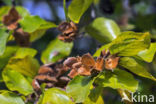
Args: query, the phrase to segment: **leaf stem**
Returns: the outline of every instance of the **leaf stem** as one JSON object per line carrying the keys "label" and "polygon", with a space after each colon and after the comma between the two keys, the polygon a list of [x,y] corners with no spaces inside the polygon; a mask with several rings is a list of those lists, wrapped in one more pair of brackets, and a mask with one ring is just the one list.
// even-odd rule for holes
{"label": "leaf stem", "polygon": [[15,0],[12,0],[12,6],[16,6]]}
{"label": "leaf stem", "polygon": [[66,0],[63,0],[63,4],[65,16],[67,22],[69,22],[68,13],[66,6]]}

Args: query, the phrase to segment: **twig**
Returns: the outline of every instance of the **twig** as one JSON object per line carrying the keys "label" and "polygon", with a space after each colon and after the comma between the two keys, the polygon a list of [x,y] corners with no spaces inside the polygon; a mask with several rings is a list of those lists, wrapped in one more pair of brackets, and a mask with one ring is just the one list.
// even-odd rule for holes
{"label": "twig", "polygon": [[15,0],[12,0],[12,6],[16,6]]}

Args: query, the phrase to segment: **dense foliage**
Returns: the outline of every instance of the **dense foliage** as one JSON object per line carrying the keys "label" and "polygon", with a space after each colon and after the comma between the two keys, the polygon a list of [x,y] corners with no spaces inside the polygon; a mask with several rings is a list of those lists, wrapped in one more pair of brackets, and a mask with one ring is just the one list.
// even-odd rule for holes
{"label": "dense foliage", "polygon": [[[41,104],[73,104],[77,103],[90,104],[104,104],[104,88],[110,88],[115,89],[122,98],[129,98],[122,101],[128,104],[132,104],[130,93],[138,91],[140,80],[145,81],[141,77],[152,80],[151,83],[155,83],[156,79],[149,71],[147,67],[149,63],[153,63],[154,61],[156,50],[156,43],[150,40],[154,36],[147,32],[139,32],[129,31],[135,27],[132,27],[128,24],[117,24],[114,20],[107,17],[101,16],[93,18],[90,23],[84,18],[91,18],[86,15],[87,9],[98,5],[99,0],[72,0],[67,9],[66,4],[66,0],[64,0],[63,3],[66,19],[66,21],[56,25],[55,23],[46,21],[38,16],[33,16],[24,8],[20,6],[4,6],[0,8],[0,80],[0,85],[2,85],[0,92],[0,104],[35,104],[33,103]],[[84,37],[85,35],[89,35],[102,45],[96,51],[93,55],[87,53],[80,56],[79,55],[71,56],[72,50],[75,44],[74,41],[78,38]],[[31,47],[31,43],[40,39],[45,35],[46,31],[51,28],[57,29],[61,32],[54,40],[53,39],[41,54],[40,58],[42,65],[36,57],[37,50]],[[79,23],[83,21],[83,27]]]}

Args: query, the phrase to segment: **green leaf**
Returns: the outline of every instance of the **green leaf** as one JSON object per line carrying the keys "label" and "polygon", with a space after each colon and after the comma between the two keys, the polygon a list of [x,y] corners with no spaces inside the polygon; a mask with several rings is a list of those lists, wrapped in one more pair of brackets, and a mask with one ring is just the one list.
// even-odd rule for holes
{"label": "green leaf", "polygon": [[32,48],[19,48],[16,53],[14,57],[15,58],[22,58],[20,59],[27,57],[25,56],[30,56],[34,57],[37,53],[37,50],[36,50]]}
{"label": "green leaf", "polygon": [[47,22],[38,16],[32,16],[29,15],[25,16],[22,20],[21,19],[19,23],[20,23],[22,27],[25,32],[31,33],[39,29],[46,29],[54,27],[55,27],[57,26],[53,23]]}
{"label": "green leaf", "polygon": [[101,97],[102,92],[102,88],[96,87],[97,88],[93,88],[90,93],[87,99],[85,100],[83,104],[104,104],[104,102],[102,96]]}
{"label": "green leaf", "polygon": [[118,54],[118,56],[133,56],[139,54],[137,53],[149,47],[150,45],[150,34],[148,33],[137,33],[130,31],[127,32],[123,32],[114,40],[110,43],[109,49],[112,55],[113,54]]}
{"label": "green leaf", "polygon": [[102,96],[99,96],[97,100],[96,98],[96,101],[92,101],[92,99],[95,99],[93,98],[97,95],[94,96],[93,94],[92,98],[90,98],[86,99],[86,101],[82,104],[104,104],[104,102]]}
{"label": "green leaf", "polygon": [[108,43],[115,39],[120,33],[120,30],[116,23],[112,20],[106,18],[100,17],[98,18],[96,18],[91,24],[86,27],[86,29],[89,34],[90,35],[102,43]]}
{"label": "green leaf", "polygon": [[2,21],[2,17],[7,14],[10,9],[10,7],[8,6],[4,6],[0,8],[0,21]]}
{"label": "green leaf", "polygon": [[18,95],[8,91],[6,91],[0,94],[0,100],[1,104],[25,104],[21,97],[18,96]]}
{"label": "green leaf", "polygon": [[65,91],[61,90],[57,88],[51,88],[47,90],[46,90],[43,95],[43,97],[40,104],[75,104],[71,101],[70,96],[69,98]]}
{"label": "green leaf", "polygon": [[72,0],[72,1],[68,8],[68,15],[71,20],[76,23],[79,23],[81,17],[89,7],[93,1],[94,0]]}
{"label": "green leaf", "polygon": [[0,56],[4,53],[6,46],[7,40],[9,36],[9,34],[5,32],[5,30],[4,29],[0,29]]}
{"label": "green leaf", "polygon": [[10,59],[6,67],[9,68],[10,68],[17,71],[18,72],[19,72],[24,75],[27,76],[31,77],[32,78],[36,75],[40,66],[37,60],[34,58],[30,56],[27,56],[23,58],[21,59],[22,58],[17,58],[15,57],[14,59],[14,57]]}
{"label": "green leaf", "polygon": [[12,91],[17,91],[21,93],[21,94],[28,95],[32,93],[33,91],[33,89],[31,85],[26,79],[23,75],[18,72],[14,70],[9,68],[5,68],[2,73],[2,76],[5,83],[8,88]]}
{"label": "green leaf", "polygon": [[21,21],[20,19],[20,23],[22,27],[25,32],[31,32],[29,33],[33,32],[38,29],[41,25],[42,24],[44,24],[46,22],[38,16],[32,16],[29,15],[25,16]]}
{"label": "green leaf", "polygon": [[73,45],[73,43],[65,43],[59,40],[60,39],[56,39],[52,41],[51,41],[49,45],[47,47],[42,53],[41,60],[44,64],[52,63],[57,61],[69,55],[72,49]]}
{"label": "green leaf", "polygon": [[18,47],[14,46],[7,46],[5,51],[3,55],[1,56],[0,57],[0,69],[4,67],[8,62],[11,57],[16,53]]}
{"label": "green leaf", "polygon": [[134,73],[137,75],[141,76],[142,77],[148,78],[153,80],[156,81],[156,78],[155,78],[145,69],[143,64],[145,63],[141,63],[143,62],[135,58],[129,57],[122,57],[121,59],[120,57],[119,65],[120,65],[125,68]]}
{"label": "green leaf", "polygon": [[39,30],[43,29],[56,28],[58,26],[52,22],[49,22],[45,21],[44,23],[40,25]]}
{"label": "green leaf", "polygon": [[[0,73],[2,73],[2,69],[7,65],[10,58],[14,55],[18,48],[19,47],[13,46],[7,46],[5,51],[3,55],[1,56],[0,57]],[[2,74],[0,74],[0,82],[2,82],[3,81],[2,76]]]}
{"label": "green leaf", "polygon": [[16,6],[16,10],[17,10],[19,14],[22,18],[28,15],[30,15],[27,9],[21,6]]}
{"label": "green leaf", "polygon": [[66,0],[63,0],[64,14],[65,12],[66,21],[70,22],[69,21],[68,14],[68,11],[66,7]]}
{"label": "green leaf", "polygon": [[156,43],[152,43],[151,42],[150,47],[149,49],[145,49],[145,50],[139,52],[138,55],[140,57],[145,61],[148,62],[152,62],[153,59],[156,52]]}
{"label": "green leaf", "polygon": [[30,41],[32,42],[40,38],[45,34],[46,30],[50,28],[54,28],[57,27],[54,23],[50,22],[45,22],[47,23],[41,24],[41,25],[38,29],[31,33],[30,34],[31,38],[30,36]]}
{"label": "green leaf", "polygon": [[90,92],[90,88],[92,87],[93,81],[91,77],[79,76],[79,75],[75,77],[73,77],[75,78],[71,80],[73,81],[70,81],[66,88],[66,92],[70,95],[75,102],[78,103],[84,102],[87,97],[88,96]]}
{"label": "green leaf", "polygon": [[55,24],[51,22],[47,22],[38,16],[32,16],[28,15],[24,17],[20,22],[21,25],[24,31],[30,33],[30,41],[32,42],[40,38],[45,34],[46,30],[50,28],[54,28],[58,26],[56,25]]}
{"label": "green leaf", "polygon": [[109,71],[104,72],[97,78],[95,83],[96,83],[104,87],[110,87],[114,89],[124,89],[129,91],[134,92],[137,90],[138,86],[138,81],[133,78],[133,75],[123,70],[119,69],[115,69],[114,72],[109,72],[111,71],[107,72]]}
{"label": "green leaf", "polygon": [[39,29],[31,33],[30,34],[30,42],[32,42],[39,39],[40,38],[46,33],[46,29],[40,29],[42,30]]}

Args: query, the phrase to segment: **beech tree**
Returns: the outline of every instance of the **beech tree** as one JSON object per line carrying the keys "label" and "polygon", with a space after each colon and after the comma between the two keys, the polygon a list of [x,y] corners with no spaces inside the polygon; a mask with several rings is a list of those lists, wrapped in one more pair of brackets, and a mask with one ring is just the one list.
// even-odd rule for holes
{"label": "beech tree", "polygon": [[[114,18],[100,14],[97,5],[101,5],[106,6],[99,0],[72,0],[68,7],[66,4],[66,0],[63,0],[62,2],[66,19],[58,24],[54,22],[44,20],[44,19],[36,15],[31,15],[24,7],[15,5],[9,6],[4,6],[0,7],[0,82],[0,86],[2,85],[0,92],[0,103],[3,104],[102,104],[107,103],[112,104],[116,104],[117,100],[111,102],[105,101],[104,97],[109,93],[110,89],[114,91],[116,96],[120,96],[120,103],[133,104],[132,97],[133,93],[137,92],[143,85],[138,84],[141,83],[146,84],[145,79],[149,80],[149,86],[156,81],[156,79],[153,73],[154,69],[148,70],[150,69],[149,65],[155,65],[155,59],[156,45],[154,36],[152,30],[148,30],[140,32],[136,32],[134,26],[128,22],[129,18],[128,10],[126,8],[124,13],[118,21]],[[73,48],[77,42],[74,41],[87,36],[95,40],[96,47],[94,48],[95,52],[91,53],[87,52],[82,55],[78,54],[74,55],[71,53],[74,52]],[[39,51],[32,47],[32,43],[42,38],[46,33],[46,31],[53,28],[53,31],[59,31],[56,38],[51,41],[40,54],[40,59],[36,58],[36,56]],[[117,4],[116,0],[112,0],[113,4]],[[143,87],[143,91],[149,89]],[[41,42],[38,46],[42,44]]]}

